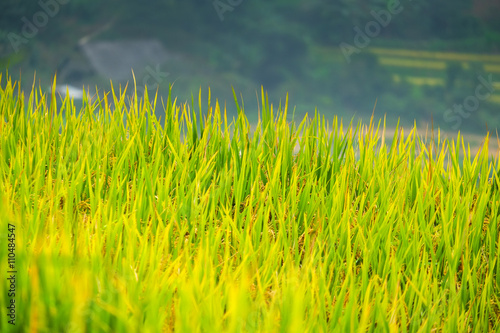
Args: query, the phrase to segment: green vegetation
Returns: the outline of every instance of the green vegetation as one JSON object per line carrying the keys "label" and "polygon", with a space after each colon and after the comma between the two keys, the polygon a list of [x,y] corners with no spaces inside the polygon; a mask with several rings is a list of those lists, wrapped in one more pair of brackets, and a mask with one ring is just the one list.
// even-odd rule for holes
{"label": "green vegetation", "polygon": [[[500,327],[499,159],[488,160],[488,136],[480,152],[472,157],[459,135],[457,142],[444,140],[438,135],[427,143],[413,129],[406,138],[398,128],[390,145],[379,139],[380,122],[345,126],[336,117],[331,124],[317,113],[297,123],[287,123],[287,102],[275,109],[262,90],[258,125],[251,129],[240,102],[235,98],[239,117],[229,122],[223,109],[199,97],[197,103],[179,105],[171,96],[163,103],[149,96],[126,98],[125,91],[112,91],[100,99],[84,97],[83,108],[77,111],[71,100],[43,94],[35,85],[29,97],[9,77],[0,89],[0,234],[3,238],[0,254],[4,274],[9,254],[7,243],[15,243],[16,299],[16,326],[7,323],[8,287],[4,280],[0,288],[0,332],[185,332],[239,332],[402,331],[413,332],[498,331]],[[164,127],[152,112],[158,102],[166,110]]]}

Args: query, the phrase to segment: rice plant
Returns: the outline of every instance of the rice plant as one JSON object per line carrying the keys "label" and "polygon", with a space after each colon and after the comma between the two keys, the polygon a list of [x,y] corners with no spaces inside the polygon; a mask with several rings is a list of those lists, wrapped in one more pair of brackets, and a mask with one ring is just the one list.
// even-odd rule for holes
{"label": "rice plant", "polygon": [[[385,121],[344,125],[340,119],[327,120],[318,113],[289,123],[287,101],[276,109],[261,90],[258,124],[250,128],[241,100],[235,99],[238,115],[229,121],[224,106],[198,97],[197,103],[180,103],[170,94],[165,102],[146,92],[140,99],[135,87],[128,98],[127,87],[94,97],[84,94],[82,108],[77,111],[71,99],[44,93],[35,84],[28,97],[11,78],[0,78],[0,211],[2,244],[0,251],[1,272],[15,271],[15,296],[10,296],[8,281],[4,279],[0,288],[0,332],[368,332],[380,331],[425,332],[500,331],[500,229],[499,158],[489,159],[487,135],[481,150],[473,156],[459,133],[456,141],[443,140],[439,133],[427,142],[413,129],[406,133],[399,127],[389,145],[384,141]],[[159,104],[166,113],[163,127],[153,111]],[[9,317],[11,300],[15,300],[15,318]]]}

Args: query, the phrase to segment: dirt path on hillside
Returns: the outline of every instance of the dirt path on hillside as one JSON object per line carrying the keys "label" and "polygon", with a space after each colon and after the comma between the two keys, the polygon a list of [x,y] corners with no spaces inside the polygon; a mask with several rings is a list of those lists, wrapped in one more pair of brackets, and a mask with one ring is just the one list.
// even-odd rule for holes
{"label": "dirt path on hillside", "polygon": [[[436,142],[439,134],[443,143],[445,139],[456,144],[458,136],[458,132],[440,131],[436,129],[432,130],[430,127],[417,127],[417,135],[426,142],[430,142],[434,136]],[[484,143],[487,135],[483,136],[473,133],[460,133],[460,139],[464,144],[466,150],[469,143],[470,147],[471,155],[476,155]],[[488,150],[490,158],[497,157],[499,156],[500,148],[500,133],[497,139],[497,132],[490,132],[488,144]],[[391,140],[394,136],[396,128],[386,128],[385,133],[385,140]],[[404,129],[403,130],[406,139],[412,128],[399,127]],[[379,129],[379,136],[380,138],[383,132]],[[460,152],[463,154],[463,147]]]}
{"label": "dirt path on hillside", "polygon": [[[421,127],[417,127],[417,136],[422,139],[426,143],[430,143],[433,137],[436,143],[439,135],[442,145],[445,140],[447,140],[456,144],[458,136],[458,132],[439,131],[435,128],[433,133],[431,128]],[[460,139],[463,143],[466,150],[468,149],[468,145],[470,145],[470,151],[472,156],[477,155],[484,143],[486,136],[482,136],[474,133],[460,133]],[[490,131],[490,135],[488,145],[488,149],[489,157],[492,158],[498,157],[500,152],[500,133],[498,139],[496,132],[492,133]],[[380,127],[378,136],[381,140],[383,133],[385,136],[385,144],[388,145],[394,137],[396,128],[386,128],[384,132]],[[400,134],[402,128],[403,130],[405,140],[411,131],[412,127],[407,127],[401,126],[398,130]],[[362,126],[363,133],[366,133],[368,128],[367,124]],[[460,155],[464,155],[464,151],[460,142]],[[298,143],[294,149],[294,153],[298,153],[299,149]],[[346,133],[345,128],[343,133]]]}

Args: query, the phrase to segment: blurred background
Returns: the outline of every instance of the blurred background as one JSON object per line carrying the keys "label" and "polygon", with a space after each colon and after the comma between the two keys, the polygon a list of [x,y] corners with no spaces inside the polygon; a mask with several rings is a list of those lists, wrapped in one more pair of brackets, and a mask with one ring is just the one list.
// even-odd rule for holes
{"label": "blurred background", "polygon": [[257,97],[262,85],[268,93],[270,101],[277,104],[289,94],[289,107],[298,118],[317,110],[329,120],[338,115],[348,122],[351,118],[368,120],[376,102],[375,115],[378,120],[386,114],[388,126],[395,126],[398,120],[404,125],[433,126],[450,133],[464,132],[483,136],[488,128],[494,134],[500,123],[500,0],[336,0],[283,1],[245,0],[152,0],[145,2],[126,0],[42,0],[38,1],[2,0],[0,4],[0,71],[14,79],[22,78],[22,87],[30,91],[36,70],[36,79],[47,92],[55,72],[61,94],[70,93],[76,102],[82,98],[82,86],[92,93],[110,89],[110,79],[115,88],[133,82],[132,68],[141,94],[146,83],[149,95],[157,92],[165,98],[171,83],[179,102],[196,100],[201,87],[203,99],[208,98],[208,91],[234,115],[235,110],[231,87],[243,98],[245,111],[251,123],[257,121]]}

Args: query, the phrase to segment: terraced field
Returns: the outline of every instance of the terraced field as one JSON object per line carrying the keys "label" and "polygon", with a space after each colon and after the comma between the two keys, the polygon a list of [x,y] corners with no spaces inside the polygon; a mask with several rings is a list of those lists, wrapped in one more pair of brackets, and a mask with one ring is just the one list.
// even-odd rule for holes
{"label": "terraced field", "polygon": [[[379,64],[388,68],[393,74],[393,81],[398,82],[404,80],[414,85],[445,86],[447,81],[447,70],[452,65],[457,65],[464,71],[476,71],[481,70],[486,74],[492,74],[495,80],[495,74],[500,74],[500,55],[492,55],[465,53],[443,52],[418,51],[403,49],[370,48],[368,51],[374,54],[378,57]],[[488,99],[489,102],[500,103],[500,82],[497,77],[493,85],[495,91]]]}

